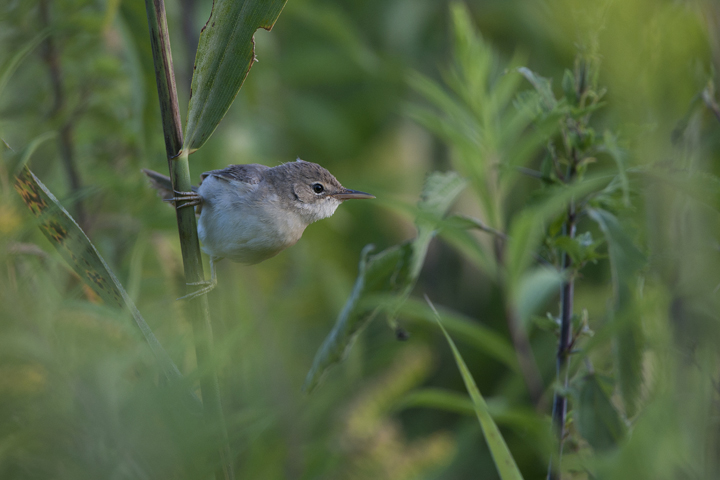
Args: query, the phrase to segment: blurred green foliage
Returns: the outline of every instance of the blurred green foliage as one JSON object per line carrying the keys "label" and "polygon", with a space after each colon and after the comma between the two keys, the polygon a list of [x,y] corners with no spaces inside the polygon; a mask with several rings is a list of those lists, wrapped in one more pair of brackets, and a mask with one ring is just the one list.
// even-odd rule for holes
{"label": "blurred green foliage", "polygon": [[[562,470],[564,479],[712,479],[720,475],[718,408],[718,276],[720,111],[715,91],[720,63],[720,7],[711,0],[543,1],[467,1],[469,15],[432,0],[290,0],[272,32],[257,32],[256,63],[229,113],[204,148],[190,158],[193,175],[233,163],[278,164],[299,157],[324,165],[347,186],[376,194],[377,201],[343,205],[332,218],[311,226],[296,246],[257,267],[219,264],[219,287],[210,293],[223,401],[238,478],[367,479],[441,479],[498,478],[451,352],[421,297],[426,293],[436,305],[525,478],[543,478],[553,446],[549,416],[555,381],[559,284],[568,278],[554,269],[565,252],[574,261],[574,352],[569,361],[569,409]],[[14,162],[42,135],[28,165],[70,213],[85,210],[84,228],[170,356],[190,382],[197,382],[191,328],[177,299],[184,288],[174,215],[147,186],[140,168],[165,169],[164,149],[144,4],[119,0],[7,1],[0,4],[0,245],[0,478],[208,478],[214,435],[182,407],[128,316],[104,305],[55,252],[13,188]],[[309,397],[300,390],[315,355],[351,292],[362,247],[372,242],[380,251],[415,237],[415,205],[429,171],[455,169],[471,182],[448,218],[436,224],[441,235],[430,242],[421,274],[409,301],[390,312],[411,335],[402,343],[382,320],[369,324],[345,359]],[[167,1],[181,104],[186,106],[197,35],[210,14],[210,0]],[[563,167],[568,145],[583,151],[584,181],[565,186],[551,160]],[[586,199],[575,239],[561,231],[571,199]],[[586,78],[598,100],[591,113],[577,96],[579,79]],[[68,147],[81,184],[73,187],[68,177]],[[584,77],[575,58],[592,65],[592,75]]]}

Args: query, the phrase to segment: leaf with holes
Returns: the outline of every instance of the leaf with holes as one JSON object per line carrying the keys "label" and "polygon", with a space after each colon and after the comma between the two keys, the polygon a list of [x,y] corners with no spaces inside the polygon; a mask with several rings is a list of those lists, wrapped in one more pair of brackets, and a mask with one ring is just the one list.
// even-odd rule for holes
{"label": "leaf with holes", "polygon": [[211,135],[227,112],[238,93],[255,59],[254,33],[260,28],[271,30],[287,0],[215,0],[209,20],[201,32],[195,62],[185,135],[184,149],[191,153],[199,149]]}

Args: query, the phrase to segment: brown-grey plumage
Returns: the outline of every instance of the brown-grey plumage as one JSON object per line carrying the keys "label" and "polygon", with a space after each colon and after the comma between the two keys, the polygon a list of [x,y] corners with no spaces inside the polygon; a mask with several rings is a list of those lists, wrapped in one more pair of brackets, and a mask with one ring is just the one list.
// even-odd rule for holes
{"label": "brown-grey plumage", "polygon": [[272,168],[259,164],[244,164],[242,165],[230,165],[224,169],[208,171],[201,174],[201,182],[210,175],[229,180],[235,180],[246,183],[253,184],[259,183],[261,181],[263,173]]}
{"label": "brown-grey plumage", "polygon": [[260,164],[231,165],[226,168],[203,173],[197,192],[174,192],[169,178],[156,172],[142,170],[149,176],[154,187],[161,191],[164,199],[179,202],[178,209],[186,205],[198,205],[198,232],[204,250],[211,258],[211,262],[226,258],[245,264],[256,264],[271,257],[297,242],[308,225],[318,220],[329,217],[344,200],[353,199],[374,198],[371,194],[345,189],[331,173],[319,165],[299,160],[270,168]]}

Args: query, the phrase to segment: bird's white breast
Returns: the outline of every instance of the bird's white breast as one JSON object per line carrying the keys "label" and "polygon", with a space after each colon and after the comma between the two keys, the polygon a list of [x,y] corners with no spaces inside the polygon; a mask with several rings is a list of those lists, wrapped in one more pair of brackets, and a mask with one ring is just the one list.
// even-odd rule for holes
{"label": "bird's white breast", "polygon": [[206,253],[216,258],[227,258],[245,264],[254,264],[271,257],[297,242],[307,225],[302,217],[281,207],[280,199],[275,194],[264,191],[264,184],[252,184],[209,177],[201,185],[198,192],[203,199],[203,206],[198,225],[198,233]]}

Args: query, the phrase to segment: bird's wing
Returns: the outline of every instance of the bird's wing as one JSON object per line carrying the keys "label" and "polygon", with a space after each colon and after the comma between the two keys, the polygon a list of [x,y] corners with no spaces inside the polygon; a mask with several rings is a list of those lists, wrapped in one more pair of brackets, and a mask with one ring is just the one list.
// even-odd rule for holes
{"label": "bird's wing", "polygon": [[241,165],[230,165],[224,169],[205,172],[201,176],[201,181],[210,176],[222,179],[250,184],[257,184],[261,181],[263,172],[271,168],[264,165],[256,164],[243,164]]}

